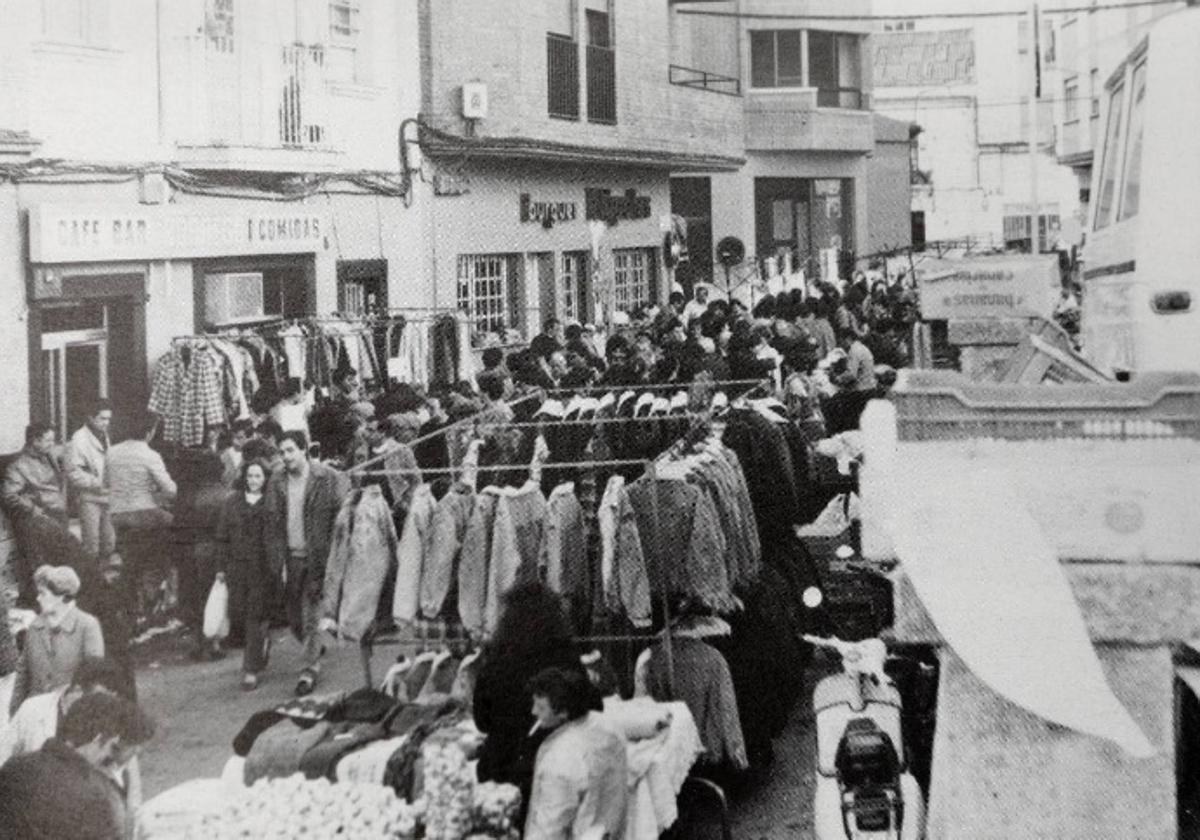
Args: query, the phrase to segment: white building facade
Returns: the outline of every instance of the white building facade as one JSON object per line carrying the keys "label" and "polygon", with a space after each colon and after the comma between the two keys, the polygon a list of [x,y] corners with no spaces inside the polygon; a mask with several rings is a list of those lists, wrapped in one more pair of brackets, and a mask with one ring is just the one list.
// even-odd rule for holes
{"label": "white building facade", "polygon": [[429,299],[420,180],[402,171],[398,138],[405,120],[415,120],[420,107],[420,53],[417,0],[0,0],[0,311],[5,400],[0,409],[0,452],[17,449],[29,419],[52,422],[62,435],[76,426],[97,396],[113,400],[119,418],[144,409],[152,365],[174,338],[257,318],[299,317]]}
{"label": "white building facade", "polygon": [[[915,152],[912,206],[915,240],[969,242],[978,247],[1030,247],[1029,219],[1034,192],[1029,150],[1030,110],[1035,44],[1026,16],[980,19],[947,19],[905,22],[905,27],[881,27],[870,39],[876,110],[893,118],[911,121],[921,128]],[[1051,247],[1064,220],[1078,214],[1078,187],[1068,167],[1060,166],[1053,154],[1053,99],[1056,89],[1053,62],[1048,61],[1049,31],[1043,31],[1039,40],[1042,50],[1042,86],[1038,109],[1036,190],[1039,220],[1038,249]]]}

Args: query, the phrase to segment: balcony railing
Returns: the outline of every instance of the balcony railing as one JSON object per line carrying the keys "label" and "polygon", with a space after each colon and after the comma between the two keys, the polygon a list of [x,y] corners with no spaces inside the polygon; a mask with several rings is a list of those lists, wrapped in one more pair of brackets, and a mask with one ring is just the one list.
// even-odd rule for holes
{"label": "balcony railing", "polygon": [[615,51],[607,47],[588,45],[587,50],[587,112],[589,122],[608,124],[617,123],[616,94]]}
{"label": "balcony railing", "polygon": [[862,89],[852,88],[819,88],[817,94],[817,106],[821,108],[839,108],[855,110],[862,110],[864,105],[864,95]]}
{"label": "balcony railing", "polygon": [[741,95],[740,79],[697,69],[671,64],[669,68],[669,80],[671,84],[734,96]]}
{"label": "balcony railing", "polygon": [[327,118],[328,114],[325,73],[325,51],[323,46],[294,44],[282,47],[282,69],[283,83],[279,111],[280,142],[283,146],[304,148],[322,146],[327,142]]}
{"label": "balcony railing", "polygon": [[578,45],[575,40],[551,33],[547,34],[547,76],[548,114],[553,117],[578,120],[580,114],[579,101],[579,58]]}

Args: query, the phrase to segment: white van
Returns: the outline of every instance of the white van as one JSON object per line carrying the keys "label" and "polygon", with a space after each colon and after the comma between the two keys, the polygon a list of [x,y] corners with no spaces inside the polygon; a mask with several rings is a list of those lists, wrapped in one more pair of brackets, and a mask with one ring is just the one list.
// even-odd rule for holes
{"label": "white van", "polygon": [[1106,83],[1101,115],[1102,134],[1094,159],[1088,239],[1085,254],[1081,324],[1084,353],[1104,371],[1200,370],[1200,222],[1200,101],[1195,94],[1200,76],[1200,8],[1187,9],[1164,17],[1114,71]]}

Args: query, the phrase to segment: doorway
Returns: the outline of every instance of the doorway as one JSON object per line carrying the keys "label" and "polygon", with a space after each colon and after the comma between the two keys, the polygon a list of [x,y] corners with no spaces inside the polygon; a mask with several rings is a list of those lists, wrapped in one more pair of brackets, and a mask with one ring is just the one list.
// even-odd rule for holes
{"label": "doorway", "polygon": [[776,257],[782,263],[784,254],[791,253],[795,267],[804,269],[811,277],[820,269],[822,252],[832,249],[840,253],[854,250],[853,201],[853,180],[847,179],[757,178],[755,182],[755,204],[757,257],[762,258]]}
{"label": "doorway", "polygon": [[691,299],[696,283],[711,283],[713,279],[714,252],[712,222],[711,178],[707,177],[683,177],[670,179],[671,213],[685,219],[687,226],[686,241],[687,257],[675,267],[675,279],[682,287],[686,297]]}
{"label": "doorway", "polygon": [[108,399],[114,404],[114,426],[111,433],[115,439],[124,433],[127,423],[145,407],[146,389],[144,352],[140,346],[139,305],[130,297],[100,297],[43,303],[37,309],[39,337],[36,345],[39,355],[34,407],[35,416],[51,424],[62,441],[83,424],[97,400]]}

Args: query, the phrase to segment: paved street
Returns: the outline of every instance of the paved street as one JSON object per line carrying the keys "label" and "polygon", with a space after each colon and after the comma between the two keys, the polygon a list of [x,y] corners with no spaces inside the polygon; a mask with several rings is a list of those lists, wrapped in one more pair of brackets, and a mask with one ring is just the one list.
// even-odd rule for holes
{"label": "paved street", "polygon": [[[231,740],[249,715],[291,696],[299,648],[285,631],[277,630],[270,669],[255,692],[240,691],[240,651],[233,651],[219,662],[193,663],[186,657],[186,644],[163,644],[160,657],[146,658],[138,674],[139,697],[158,722],[158,734],[144,752],[142,760],[146,798],[189,779],[218,776],[231,753]],[[780,840],[811,837],[812,771],[810,761],[814,748],[806,703],[799,705],[786,733],[776,741],[776,761],[766,778],[732,802],[732,820],[736,840]],[[330,651],[319,690],[330,688],[356,688],[363,682],[357,647],[346,647]],[[697,808],[698,824],[687,826],[687,840],[705,840],[721,836],[707,809]],[[384,649],[376,655],[376,670],[381,671],[390,654]]]}

